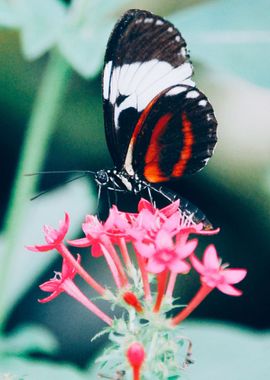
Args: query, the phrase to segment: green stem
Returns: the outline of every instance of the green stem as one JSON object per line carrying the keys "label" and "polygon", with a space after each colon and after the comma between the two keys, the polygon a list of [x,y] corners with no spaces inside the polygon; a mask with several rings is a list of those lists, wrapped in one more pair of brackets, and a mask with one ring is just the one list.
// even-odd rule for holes
{"label": "green stem", "polygon": [[20,228],[25,221],[25,213],[29,200],[36,190],[39,176],[24,177],[24,174],[41,171],[49,143],[56,121],[58,113],[65,91],[70,67],[66,61],[54,50],[51,54],[40,85],[34,104],[32,112],[26,132],[15,176],[4,226],[5,242],[6,240],[5,251],[2,253],[0,271],[0,329],[4,329],[5,322],[7,318],[10,306],[7,298],[7,291],[9,284],[9,279],[12,278],[12,264],[14,259],[16,241],[20,232]]}

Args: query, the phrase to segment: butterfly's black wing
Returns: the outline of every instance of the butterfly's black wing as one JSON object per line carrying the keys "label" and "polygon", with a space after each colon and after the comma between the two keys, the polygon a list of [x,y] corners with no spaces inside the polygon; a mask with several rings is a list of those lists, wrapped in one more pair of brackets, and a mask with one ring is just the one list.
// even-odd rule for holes
{"label": "butterfly's black wing", "polygon": [[105,131],[108,146],[115,165],[120,169],[124,166],[129,173],[133,174],[132,168],[128,163],[128,149],[136,126],[146,109],[150,107],[160,96],[167,89],[179,84],[193,87],[194,83],[190,80],[193,71],[186,48],[185,41],[177,29],[169,22],[149,12],[140,10],[128,10],[116,25],[112,33],[107,46],[103,76],[103,88]]}
{"label": "butterfly's black wing", "polygon": [[196,88],[181,85],[173,87],[163,92],[144,112],[141,116],[135,128],[129,145],[127,157],[125,165],[130,166],[135,173],[141,178],[143,178],[152,183],[163,182],[178,178],[184,175],[193,173],[203,168],[211,156],[217,140],[216,131],[217,124],[212,107],[205,95]]}

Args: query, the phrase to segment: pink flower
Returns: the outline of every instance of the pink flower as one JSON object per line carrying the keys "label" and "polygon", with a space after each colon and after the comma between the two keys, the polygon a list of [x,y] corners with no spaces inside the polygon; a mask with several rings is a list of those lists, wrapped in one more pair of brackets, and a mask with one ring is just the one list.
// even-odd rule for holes
{"label": "pink flower", "polygon": [[[104,256],[110,269],[115,281],[118,288],[127,283],[128,281],[121,262],[113,245],[108,235],[107,227],[105,223],[100,222],[96,216],[87,215],[85,221],[82,226],[82,228],[86,236],[85,238],[68,241],[70,245],[78,247],[87,247],[91,246],[91,252],[93,257],[97,257]],[[109,222],[109,226],[111,227],[111,222]]]}
{"label": "pink flower", "polygon": [[58,247],[63,241],[66,235],[69,228],[70,221],[69,214],[65,212],[65,219],[60,221],[59,224],[59,230],[55,229],[50,226],[46,225],[44,225],[43,230],[44,228],[45,239],[47,243],[47,244],[42,245],[28,246],[26,248],[32,251],[39,252],[44,252],[52,250]]}
{"label": "pink flower", "polygon": [[126,237],[127,234],[130,228],[130,225],[127,219],[126,214],[127,213],[120,212],[117,207],[114,204],[110,210],[109,215],[105,223],[104,224],[104,228],[109,236],[112,238]]}
{"label": "pink flower", "polygon": [[92,246],[92,254],[94,257],[98,257],[102,255],[102,250],[100,246],[102,242],[102,237],[107,234],[103,224],[99,221],[97,217],[92,215],[86,215],[85,221],[82,225],[83,232],[85,233],[85,238],[77,239],[68,241],[69,244],[76,247],[87,247]]}
{"label": "pink flower", "polygon": [[130,238],[134,241],[143,241],[141,240],[147,241],[151,241],[155,238],[156,234],[160,228],[160,221],[159,217],[155,214],[151,213],[148,209],[142,209],[133,220],[129,233]]}
{"label": "pink flower", "polygon": [[197,240],[195,239],[188,242],[183,245],[181,242],[175,244],[169,232],[165,230],[161,230],[157,233],[154,243],[147,244],[140,242],[135,243],[136,248],[138,253],[143,257],[148,258],[148,262],[146,268],[149,272],[156,273],[160,273],[165,270],[169,270],[176,273],[187,273],[190,269],[190,265],[184,260],[193,252],[197,245]]}
{"label": "pink flower", "polygon": [[150,202],[142,198],[139,203],[138,206],[138,210],[139,212],[144,209],[146,209],[152,213],[152,214],[159,213],[166,217],[169,217],[179,210],[180,201],[178,200],[169,204],[169,205],[162,208],[163,209],[158,209]]}
{"label": "pink flower", "polygon": [[[76,274],[76,270],[73,265],[70,264],[67,260],[63,259],[62,268],[62,272],[55,272],[55,277],[52,279],[40,285],[40,289],[46,292],[48,292],[52,293],[51,295],[47,297],[40,300],[38,301],[42,303],[48,302],[55,298],[60,294],[63,292],[69,292],[70,285]],[[77,263],[80,264],[81,259],[79,254],[77,257]]]}
{"label": "pink flower", "polygon": [[[95,305],[91,300],[86,297],[73,281],[76,274],[76,270],[74,265],[70,264],[67,260],[63,259],[62,269],[62,273],[57,272],[54,278],[40,285],[41,290],[52,293],[51,295],[38,301],[42,303],[51,301],[63,292],[67,293],[67,294],[75,299],[83,305],[89,310],[109,325],[113,324],[112,323],[112,319]],[[80,255],[77,255],[77,264],[80,265]]]}
{"label": "pink flower", "polygon": [[143,199],[139,203],[139,214],[133,214],[133,218],[130,218],[131,226],[129,233],[130,236],[133,241],[143,241],[147,243],[154,240],[158,231],[162,228],[167,230],[174,236],[180,229],[181,213],[178,208],[179,206],[179,201],[175,202],[168,206],[160,210],[156,208],[149,202]]}
{"label": "pink flower", "polygon": [[200,262],[193,254],[190,258],[192,264],[195,269],[201,276],[201,281],[211,288],[218,288],[222,292],[229,295],[236,296],[240,296],[242,292],[231,285],[238,283],[245,278],[247,271],[244,269],[228,269],[223,265],[221,265],[221,261],[217,255],[214,245],[209,245],[206,249],[203,256],[202,262]]}

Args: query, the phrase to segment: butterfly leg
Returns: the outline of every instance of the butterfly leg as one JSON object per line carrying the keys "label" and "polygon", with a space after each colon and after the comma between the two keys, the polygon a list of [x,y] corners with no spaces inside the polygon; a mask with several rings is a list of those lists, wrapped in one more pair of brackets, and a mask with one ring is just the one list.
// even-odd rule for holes
{"label": "butterfly leg", "polygon": [[110,196],[110,192],[108,188],[106,188],[106,192],[107,198],[108,208],[110,209],[112,206],[111,197]]}
{"label": "butterfly leg", "polygon": [[154,202],[151,190],[151,187],[147,186],[147,190],[150,202],[151,202],[151,204],[155,206],[155,200]]}

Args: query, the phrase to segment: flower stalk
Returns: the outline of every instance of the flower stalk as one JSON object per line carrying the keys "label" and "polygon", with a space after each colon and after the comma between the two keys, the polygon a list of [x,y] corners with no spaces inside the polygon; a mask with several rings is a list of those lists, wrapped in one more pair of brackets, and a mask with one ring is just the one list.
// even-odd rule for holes
{"label": "flower stalk", "polygon": [[167,279],[168,275],[168,271],[166,269],[165,271],[157,275],[157,282],[158,280],[157,289],[157,295],[156,302],[154,306],[153,310],[155,313],[159,312],[160,308],[163,298],[166,288]]}
{"label": "flower stalk", "polygon": [[104,287],[99,284],[93,277],[88,274],[82,266],[78,263],[70,252],[67,248],[62,242],[61,244],[56,247],[57,250],[61,255],[64,258],[74,267],[79,275],[84,279],[87,284],[95,290],[102,296],[105,292],[106,291]]}
{"label": "flower stalk", "polygon": [[69,76],[71,69],[69,65],[61,55],[57,51],[53,51],[50,55],[33,107],[33,108],[25,134],[25,136],[18,164],[4,225],[4,230],[6,241],[6,245],[1,259],[0,274],[0,329],[4,329],[5,322],[9,312],[8,307],[13,306],[7,301],[8,293],[7,288],[11,274],[14,257],[16,241],[18,240],[18,234],[24,218],[29,200],[36,190],[37,184],[39,178],[35,176],[25,179],[24,174],[41,171],[47,148],[56,123],[58,113],[65,94]]}
{"label": "flower stalk", "polygon": [[174,326],[178,324],[188,317],[192,312],[207,296],[214,288],[212,288],[205,284],[202,284],[201,288],[199,290],[184,310],[183,310],[178,314],[171,320],[171,324]]}

